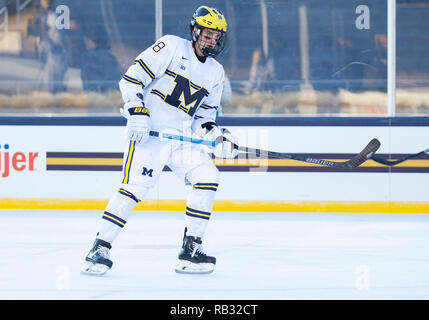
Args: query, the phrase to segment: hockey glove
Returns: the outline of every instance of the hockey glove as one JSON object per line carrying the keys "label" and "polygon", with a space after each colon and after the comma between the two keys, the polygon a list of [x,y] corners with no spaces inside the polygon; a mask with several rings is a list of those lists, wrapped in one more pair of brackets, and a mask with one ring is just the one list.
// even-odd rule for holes
{"label": "hockey glove", "polygon": [[125,103],[124,107],[120,109],[121,115],[125,117],[127,121],[126,131],[127,139],[133,140],[138,144],[143,144],[149,138],[150,126],[150,113],[142,101],[132,101]]}
{"label": "hockey glove", "polygon": [[193,122],[192,128],[193,132],[205,140],[212,141],[216,141],[216,147],[213,148],[213,153],[216,158],[234,158],[238,155],[238,151],[237,140],[227,129],[223,128],[219,128],[214,121],[208,121],[204,119],[200,119]]}
{"label": "hockey glove", "polygon": [[238,153],[238,141],[227,129],[223,128],[219,131],[223,134],[214,140],[217,142],[216,147],[215,147],[213,152],[216,158],[233,158],[237,157]]}

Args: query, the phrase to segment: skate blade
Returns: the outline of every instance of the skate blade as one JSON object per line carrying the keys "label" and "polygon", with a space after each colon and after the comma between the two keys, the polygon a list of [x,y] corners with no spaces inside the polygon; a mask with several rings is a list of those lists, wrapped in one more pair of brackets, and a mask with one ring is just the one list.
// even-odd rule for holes
{"label": "skate blade", "polygon": [[214,270],[214,264],[208,263],[202,263],[198,264],[190,262],[191,261],[185,261],[179,260],[179,261],[175,269],[176,274],[177,273],[184,274],[209,274],[213,272]]}
{"label": "skate blade", "polygon": [[80,273],[86,275],[97,276],[101,276],[105,274],[110,268],[107,266],[102,264],[98,264],[90,263],[88,262],[86,266]]}

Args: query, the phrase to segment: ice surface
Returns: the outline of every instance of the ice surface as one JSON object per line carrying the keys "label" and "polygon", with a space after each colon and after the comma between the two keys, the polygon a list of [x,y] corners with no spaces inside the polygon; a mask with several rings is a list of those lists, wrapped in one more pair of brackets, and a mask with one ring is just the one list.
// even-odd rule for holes
{"label": "ice surface", "polygon": [[412,214],[278,213],[246,213],[214,212],[203,243],[206,252],[217,257],[217,264],[214,273],[207,275],[187,275],[174,273],[174,269],[183,234],[184,212],[134,212],[114,244],[111,253],[113,267],[104,277],[93,277],[80,274],[84,259],[92,244],[103,212],[93,211],[43,211],[1,210],[0,215],[0,299],[148,299],[153,300],[176,299],[365,299],[429,299],[429,216]]}

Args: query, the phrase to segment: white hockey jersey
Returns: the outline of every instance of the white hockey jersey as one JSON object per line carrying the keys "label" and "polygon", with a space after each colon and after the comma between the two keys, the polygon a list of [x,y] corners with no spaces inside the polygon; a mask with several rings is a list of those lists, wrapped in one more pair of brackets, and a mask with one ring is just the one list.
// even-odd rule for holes
{"label": "white hockey jersey", "polygon": [[120,88],[124,102],[133,101],[139,102],[142,97],[146,108],[150,110],[151,130],[180,134],[189,134],[189,129],[199,123],[210,121],[215,122],[217,108],[220,104],[222,94],[224,77],[224,69],[215,59],[208,57],[204,63],[199,61],[192,47],[192,42],[173,35],[164,35],[156,43],[138,55],[134,62],[125,73],[119,83]]}

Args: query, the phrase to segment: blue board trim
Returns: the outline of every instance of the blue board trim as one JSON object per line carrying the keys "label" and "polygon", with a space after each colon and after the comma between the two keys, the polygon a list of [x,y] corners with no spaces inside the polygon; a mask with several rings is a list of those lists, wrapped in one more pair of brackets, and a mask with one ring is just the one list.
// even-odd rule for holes
{"label": "blue board trim", "polygon": [[[411,126],[414,127],[429,126],[429,117],[334,117],[219,117],[217,121],[220,126],[302,126],[306,127],[319,126],[325,127],[338,126],[389,127]],[[5,126],[9,125],[18,126],[125,126],[126,120],[122,117],[83,116],[79,117],[58,116],[52,117],[48,116],[30,117],[21,117],[15,116],[7,117],[0,117],[0,126]]]}
{"label": "blue board trim", "polygon": [[274,117],[258,118],[249,118],[251,117],[239,118],[226,117],[224,118],[219,118],[218,123],[225,126],[360,126],[371,127],[375,126],[378,127],[401,126],[429,126],[429,117],[346,117],[284,117],[278,118]]}

